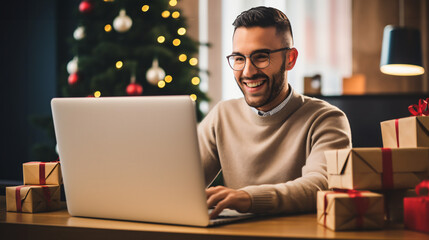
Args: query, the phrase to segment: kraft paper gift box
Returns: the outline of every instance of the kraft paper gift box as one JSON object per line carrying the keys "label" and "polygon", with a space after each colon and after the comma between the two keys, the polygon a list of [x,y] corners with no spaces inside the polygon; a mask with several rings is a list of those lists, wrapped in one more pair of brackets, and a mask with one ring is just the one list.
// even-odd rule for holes
{"label": "kraft paper gift box", "polygon": [[383,227],[384,223],[384,205],[383,195],[367,191],[363,191],[349,190],[345,193],[344,190],[340,192],[334,191],[319,191],[317,194],[317,215],[318,223],[332,230],[370,229],[378,229]]}
{"label": "kraft paper gift box", "polygon": [[398,148],[429,147],[429,116],[413,116],[409,117],[380,122],[382,135],[383,147],[394,148]]}
{"label": "kraft paper gift box", "polygon": [[[414,197],[408,197],[404,198],[404,224],[405,228],[419,231],[428,232],[429,234],[429,197],[428,193],[429,185],[429,180],[425,180],[416,187],[417,194],[422,196]],[[425,193],[420,193],[422,192],[420,188],[425,188]]]}
{"label": "kraft paper gift box", "polygon": [[6,211],[24,212],[31,213],[39,212],[56,210],[60,208],[60,185],[32,185],[28,186],[22,185],[24,186],[6,187]]}
{"label": "kraft paper gift box", "polygon": [[329,188],[359,189],[364,190],[411,189],[428,176],[429,154],[429,148],[397,148],[393,149],[387,148],[353,148],[351,149],[345,149],[324,151],[327,163],[328,181]]}
{"label": "kraft paper gift box", "polygon": [[62,176],[59,162],[28,162],[23,164],[23,169],[24,185],[58,185],[62,184]]}

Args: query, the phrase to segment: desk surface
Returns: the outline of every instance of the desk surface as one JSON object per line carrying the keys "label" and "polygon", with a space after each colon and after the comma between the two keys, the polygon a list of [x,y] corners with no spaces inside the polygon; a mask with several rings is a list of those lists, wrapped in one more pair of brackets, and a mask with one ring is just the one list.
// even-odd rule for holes
{"label": "desk surface", "polygon": [[366,239],[429,239],[429,234],[405,230],[402,225],[393,226],[383,230],[367,231],[355,231],[335,232],[327,229],[317,223],[315,214],[310,214],[291,216],[272,217],[260,219],[253,219],[221,226],[205,228],[180,226],[111,220],[71,217],[65,209],[59,211],[33,214],[8,212],[5,211],[5,197],[0,195],[0,236],[7,236],[4,239],[49,239],[122,239],[241,239]]}

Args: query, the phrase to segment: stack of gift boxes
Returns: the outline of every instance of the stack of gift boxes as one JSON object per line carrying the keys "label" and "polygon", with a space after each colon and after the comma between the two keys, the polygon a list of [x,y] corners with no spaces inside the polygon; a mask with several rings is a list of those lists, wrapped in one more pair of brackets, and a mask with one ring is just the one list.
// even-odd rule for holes
{"label": "stack of gift boxes", "polygon": [[[410,112],[415,116],[381,122],[381,128],[383,143],[383,148],[358,148],[344,149],[325,151],[327,166],[329,191],[319,191],[317,197],[317,217],[319,223],[332,230],[371,229],[379,229],[391,222],[397,223],[403,221],[405,228],[429,232],[429,198],[427,194],[428,182],[424,181],[429,175],[429,119],[428,102],[420,100],[419,105],[410,105]],[[415,186],[420,186],[416,196]],[[421,189],[426,189],[426,197],[423,193]]]}
{"label": "stack of gift boxes", "polygon": [[23,164],[23,179],[24,185],[11,187],[6,187],[6,207],[7,211],[22,212],[32,213],[56,210],[60,208],[60,196],[62,177],[59,162],[29,162]]}

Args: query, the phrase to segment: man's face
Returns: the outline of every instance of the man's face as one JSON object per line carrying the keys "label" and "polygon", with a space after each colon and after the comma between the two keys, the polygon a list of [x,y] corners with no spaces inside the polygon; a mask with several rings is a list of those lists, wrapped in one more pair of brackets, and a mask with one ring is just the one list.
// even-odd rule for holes
{"label": "man's face", "polygon": [[[270,62],[268,67],[261,69],[256,68],[246,56],[246,63],[244,69],[239,71],[233,71],[235,79],[243,94],[247,104],[262,111],[269,111],[283,101],[286,97],[288,93],[287,75],[285,70],[291,70],[296,60],[297,53],[296,49],[291,49],[270,54]],[[276,35],[276,31],[275,27],[269,27],[265,28],[259,27],[254,27],[248,28],[240,27],[235,30],[233,41],[233,54],[249,55],[258,50],[274,50],[286,47],[282,38]]]}

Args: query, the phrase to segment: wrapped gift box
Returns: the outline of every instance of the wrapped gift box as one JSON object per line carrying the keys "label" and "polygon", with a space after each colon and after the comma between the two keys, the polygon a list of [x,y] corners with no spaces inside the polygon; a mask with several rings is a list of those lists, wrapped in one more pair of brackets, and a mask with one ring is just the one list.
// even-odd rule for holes
{"label": "wrapped gift box", "polygon": [[317,195],[317,215],[318,223],[330,229],[335,230],[367,229],[378,229],[383,227],[384,221],[384,205],[383,195],[366,191],[354,191],[352,190],[347,192],[325,191],[319,191]]}
{"label": "wrapped gift box", "polygon": [[414,197],[404,198],[404,224],[405,228],[420,231],[429,232],[429,196],[421,196],[419,197]]}
{"label": "wrapped gift box", "polygon": [[404,198],[404,224],[406,228],[419,231],[429,232],[429,180],[424,180],[416,186],[415,191],[419,196],[417,197],[408,197]]}
{"label": "wrapped gift box", "polygon": [[34,185],[28,186],[22,185],[24,186],[6,187],[6,207],[7,211],[23,212],[32,213],[39,212],[56,210],[60,208],[60,185]]}
{"label": "wrapped gift box", "polygon": [[366,190],[406,189],[412,188],[428,176],[429,162],[429,148],[397,148],[393,149],[385,148],[353,148],[351,149],[331,150],[325,151],[325,155],[327,163],[328,181],[329,188],[361,189]]}
{"label": "wrapped gift box", "polygon": [[23,164],[23,169],[24,185],[33,185],[31,184],[40,185],[60,185],[62,182],[62,178],[60,166],[60,162],[29,162]]}
{"label": "wrapped gift box", "polygon": [[384,121],[380,123],[381,127],[382,137],[384,147],[393,148],[397,148],[402,147],[406,148],[425,147],[429,147],[429,116],[414,116],[392,120]]}

